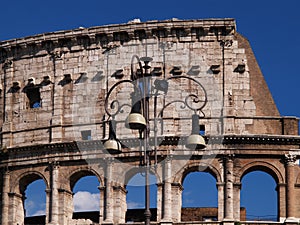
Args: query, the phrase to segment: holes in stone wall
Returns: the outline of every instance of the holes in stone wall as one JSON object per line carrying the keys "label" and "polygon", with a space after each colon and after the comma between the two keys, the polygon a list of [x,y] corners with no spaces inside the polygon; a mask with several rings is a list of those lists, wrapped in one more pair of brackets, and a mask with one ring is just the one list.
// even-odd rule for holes
{"label": "holes in stone wall", "polygon": [[220,65],[212,65],[210,66],[210,70],[211,70],[213,74],[218,74],[221,70],[221,69]]}
{"label": "holes in stone wall", "polygon": [[59,81],[58,85],[65,86],[67,84],[71,83],[72,81],[72,79],[71,74],[64,74],[64,78],[63,79]]}
{"label": "holes in stone wall", "polygon": [[20,82],[18,81],[13,81],[13,84],[8,91],[8,93],[17,93],[20,89]]}
{"label": "holes in stone wall", "polygon": [[92,140],[91,131],[92,130],[84,130],[80,132],[82,133],[81,134],[82,140]]}
{"label": "holes in stone wall", "polygon": [[40,90],[40,86],[35,85],[35,79],[31,77],[31,78],[28,79],[28,83],[27,84],[23,89],[23,91],[26,95],[29,101],[29,107],[32,108],[40,108],[41,106],[41,99]]}
{"label": "holes in stone wall", "polygon": [[199,132],[200,135],[205,135],[205,125],[204,124],[200,124],[199,127],[200,127]]}
{"label": "holes in stone wall", "polygon": [[26,90],[26,96],[28,97],[29,101],[29,107],[32,108],[40,108],[41,106],[41,102],[40,91],[39,87],[33,87]]}
{"label": "holes in stone wall", "polygon": [[79,74],[81,75],[79,77],[74,83],[77,84],[86,82],[88,79],[87,74],[83,72]]}
{"label": "holes in stone wall", "polygon": [[50,84],[51,82],[52,84],[51,79],[51,77],[47,75],[48,76],[44,76],[42,82],[38,85],[42,86],[46,86]]}
{"label": "holes in stone wall", "polygon": [[181,66],[173,66],[172,71],[171,69],[170,74],[172,74],[174,76],[178,76],[182,74],[183,72],[181,68]]}

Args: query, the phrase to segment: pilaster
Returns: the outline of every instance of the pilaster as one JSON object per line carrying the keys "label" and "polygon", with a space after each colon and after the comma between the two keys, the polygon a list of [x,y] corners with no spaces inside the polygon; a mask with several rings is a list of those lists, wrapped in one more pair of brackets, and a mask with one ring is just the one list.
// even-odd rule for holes
{"label": "pilaster", "polygon": [[8,224],[23,224],[25,214],[23,206],[23,196],[22,194],[14,193],[10,193],[12,192],[8,193],[9,197],[9,217]]}
{"label": "pilaster", "polygon": [[72,220],[73,212],[73,193],[70,191],[63,189],[59,188],[61,189],[58,189],[59,199],[59,224],[68,224],[68,222]]}
{"label": "pilaster", "polygon": [[49,214],[50,224],[53,225],[58,225],[59,223],[59,197],[58,193],[59,179],[59,163],[55,161],[56,162],[51,162],[49,166],[50,168],[50,192],[50,199]]}
{"label": "pilaster", "polygon": [[181,220],[181,216],[182,200],[182,196],[183,186],[179,183],[173,183],[171,184],[172,192],[172,221],[175,222],[180,222]]}
{"label": "pilaster", "polygon": [[113,192],[112,181],[112,170],[114,162],[113,158],[107,158],[105,162],[106,162],[105,180],[105,184],[104,203],[103,222],[105,224],[113,224],[114,212]]}
{"label": "pilaster", "polygon": [[233,202],[234,202],[233,206],[233,210],[234,214],[233,215],[234,221],[240,221],[241,219],[240,211],[241,207],[240,201],[240,197],[241,183],[234,183],[233,186],[233,198],[234,196]]}
{"label": "pilaster", "polygon": [[224,198],[224,217],[223,221],[231,223],[233,220],[234,222],[233,211],[234,213],[233,208],[233,177],[233,155],[228,155],[223,158],[224,174],[225,181]]}
{"label": "pilaster", "polygon": [[113,186],[113,190],[114,192],[113,196],[114,203],[113,201],[114,210],[114,214],[113,223],[116,224],[125,223],[125,218],[127,209],[126,200],[126,196],[127,190],[122,186]]}
{"label": "pilaster", "polygon": [[9,197],[8,195],[9,191],[10,179],[10,175],[8,170],[7,170],[3,172],[3,180],[2,185],[3,185],[2,189],[1,210],[1,217],[0,215],[1,220],[2,221],[0,221],[2,225],[8,225],[9,207]]}
{"label": "pilaster", "polygon": [[218,193],[218,221],[222,221],[224,218],[224,191],[225,183],[220,182],[215,185],[217,185]]}
{"label": "pilaster", "polygon": [[169,156],[165,159],[164,164],[164,180],[163,199],[163,217],[161,222],[165,224],[166,223],[172,223],[172,187],[171,183],[172,167],[172,158],[173,157]]}
{"label": "pilaster", "polygon": [[98,188],[100,192],[100,203],[99,207],[100,205],[99,214],[99,223],[102,224],[104,220],[104,216],[105,210],[104,211],[105,203],[105,186],[99,186]]}
{"label": "pilaster", "polygon": [[286,213],[287,219],[286,217],[285,223],[292,224],[297,224],[298,222],[295,217],[295,171],[294,167],[296,160],[296,156],[291,154],[286,154],[285,157],[286,177],[286,184],[287,182],[286,189]]}

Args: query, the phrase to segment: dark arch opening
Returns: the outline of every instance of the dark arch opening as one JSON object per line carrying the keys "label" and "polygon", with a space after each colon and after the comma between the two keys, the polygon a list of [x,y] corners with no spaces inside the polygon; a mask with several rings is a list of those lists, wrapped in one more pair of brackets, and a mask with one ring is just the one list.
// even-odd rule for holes
{"label": "dark arch opening", "polygon": [[241,207],[246,208],[246,221],[278,221],[278,202],[277,183],[273,176],[265,171],[269,171],[265,169],[260,169],[256,168],[250,170],[244,175],[242,179],[241,196]]}
{"label": "dark arch opening", "polygon": [[216,184],[216,180],[214,176],[207,171],[203,172],[195,171],[187,173],[183,180],[182,204],[181,217],[181,221],[218,221],[218,192]]}

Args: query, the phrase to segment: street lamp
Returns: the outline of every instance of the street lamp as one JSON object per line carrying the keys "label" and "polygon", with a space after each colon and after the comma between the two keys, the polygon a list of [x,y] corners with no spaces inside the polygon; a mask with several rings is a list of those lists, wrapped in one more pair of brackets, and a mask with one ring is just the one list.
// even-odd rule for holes
{"label": "street lamp", "polygon": [[[163,111],[169,106],[174,103],[181,103],[183,108],[188,108],[194,112],[192,116],[192,130],[191,134],[186,140],[185,146],[189,149],[204,149],[206,146],[205,139],[199,134],[200,130],[199,125],[199,112],[203,114],[202,110],[205,106],[207,102],[207,95],[203,86],[195,79],[189,76],[179,75],[174,75],[165,79],[157,78],[163,73],[159,73],[157,68],[155,68],[151,71],[150,61],[154,60],[150,57],[143,57],[139,58],[136,54],[131,58],[131,77],[127,80],[122,80],[114,84],[108,91],[105,101],[105,110],[109,118],[109,138],[105,141],[104,146],[105,149],[112,154],[122,153],[122,145],[116,134],[116,126],[117,124],[115,119],[116,115],[124,112],[123,107],[131,107],[131,110],[125,121],[125,127],[139,132],[139,139],[142,140],[142,144],[139,149],[141,154],[140,166],[144,166],[145,180],[145,224],[149,225],[151,216],[150,207],[150,194],[149,179],[151,154],[154,153],[155,157],[155,165],[157,162],[157,119],[162,116]],[[195,94],[190,94],[186,96],[184,100],[173,100],[164,104],[160,112],[157,114],[157,99],[162,91],[165,96],[168,92],[170,80],[178,80],[180,79],[186,79],[193,82],[198,85],[198,88],[202,90],[203,94],[201,97]],[[117,99],[111,100],[113,91],[120,87],[120,84],[128,83],[132,85],[133,89],[130,95],[131,99],[131,103],[122,103]],[[150,109],[149,111],[151,97],[153,100],[153,117],[151,118],[154,122],[154,127],[150,127]],[[150,142],[150,132],[151,128],[154,132],[154,149],[151,149]],[[189,101],[190,99],[194,104],[199,104],[198,107],[194,107]],[[134,67],[138,64],[137,68]],[[180,92],[183,90],[177,90]]]}

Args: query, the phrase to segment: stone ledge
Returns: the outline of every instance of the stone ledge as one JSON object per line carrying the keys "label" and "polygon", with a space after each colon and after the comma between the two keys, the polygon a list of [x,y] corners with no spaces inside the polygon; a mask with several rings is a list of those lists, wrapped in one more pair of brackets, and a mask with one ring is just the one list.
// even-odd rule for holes
{"label": "stone ledge", "polygon": [[86,35],[88,37],[92,36],[96,34],[110,34],[124,32],[133,33],[133,37],[135,31],[143,29],[147,30],[160,29],[166,29],[167,27],[174,28],[192,28],[203,27],[209,29],[212,27],[228,27],[229,31],[237,29],[236,28],[235,20],[231,18],[225,18],[223,19],[206,19],[184,20],[176,20],[154,21],[150,21],[135,23],[131,23],[111,25],[98,26],[87,28],[79,28],[71,30],[65,30],[53,32],[50,32],[22,38],[9,40],[0,42],[0,48],[3,48],[11,46],[17,46],[30,44],[35,43],[40,43],[43,41],[56,41],[62,38],[64,39],[70,37],[82,37]]}
{"label": "stone ledge", "polygon": [[[288,136],[280,135],[276,136],[262,135],[227,135],[225,136],[205,136],[206,141],[208,144],[211,140],[214,144],[233,145],[300,145],[300,136]],[[95,150],[99,149],[99,146],[103,147],[104,140],[92,140],[88,141],[77,141],[60,143],[44,144],[7,148],[7,153],[11,153],[27,151],[42,151],[46,150],[64,151],[62,152],[70,151],[72,152],[82,150],[86,151],[91,150]],[[183,145],[187,137],[169,136],[164,137],[158,137],[158,143],[161,143],[160,146],[166,146]],[[131,147],[139,146],[139,139],[136,138],[132,139],[121,139],[122,143],[126,144],[130,144]],[[150,138],[150,145],[153,145],[154,141],[154,138]]]}

